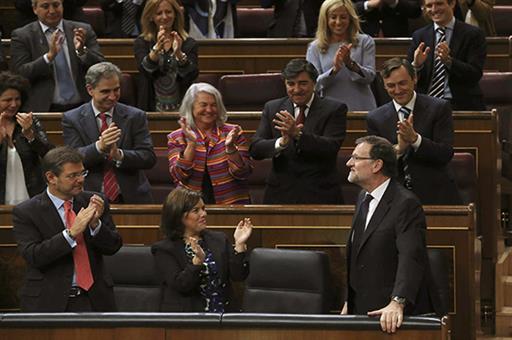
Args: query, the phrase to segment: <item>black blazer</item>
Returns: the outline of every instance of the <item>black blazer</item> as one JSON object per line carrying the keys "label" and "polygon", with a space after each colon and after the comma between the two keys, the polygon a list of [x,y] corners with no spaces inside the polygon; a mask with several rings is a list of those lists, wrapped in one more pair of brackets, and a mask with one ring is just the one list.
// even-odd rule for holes
{"label": "black blazer", "polygon": [[[27,264],[27,271],[21,293],[21,312],[64,312],[66,308],[74,270],[72,249],[62,233],[65,227],[56,209],[45,190],[44,192],[16,206],[13,211],[13,231],[20,252]],[[105,208],[101,220],[101,228],[97,235],[91,236],[87,228],[83,234],[87,247],[94,283],[88,292],[93,310],[99,312],[108,312],[116,310],[112,279],[104,268],[102,255],[111,255],[117,252],[122,245],[122,240],[116,229],[109,213],[109,206],[105,201]],[[95,193],[89,192],[82,192],[74,198],[73,209],[77,214],[80,209],[88,206],[90,197]]]}
{"label": "black blazer", "polygon": [[[106,37],[113,38],[130,38],[122,29],[122,20],[123,2],[118,2],[114,0],[98,0],[104,13],[105,19],[105,33]],[[145,0],[144,0],[141,5],[137,5],[137,11],[135,15],[136,25],[140,33],[141,27],[140,18],[145,4]]]}
{"label": "black blazer", "polygon": [[418,18],[422,13],[421,6],[422,2],[418,0],[399,0],[397,5],[393,8],[384,4],[378,9],[374,9],[370,11],[365,11],[364,6],[364,1],[352,0],[359,16],[361,19],[361,28],[363,32],[373,37],[378,37],[380,29],[385,37],[409,37],[409,18]]}
{"label": "black blazer", "polygon": [[[295,0],[260,0],[261,7],[268,8],[274,6],[274,14],[273,18],[269,24],[267,31],[267,37],[278,38],[280,37],[287,38],[293,37],[293,32],[297,19],[299,8],[299,1]],[[324,0],[308,0],[303,2],[302,9],[306,26],[306,36],[310,37],[314,37],[316,32],[318,21],[319,10]]]}
{"label": "black blazer", "polygon": [[[433,301],[440,301],[429,291],[430,278],[430,271],[425,238],[426,230],[425,217],[420,203],[414,194],[392,179],[370,220],[366,230],[363,235],[359,248],[356,252],[355,268],[351,267],[353,225],[347,241],[347,284],[348,290],[347,301],[349,314],[365,314],[369,311],[380,309],[388,305],[393,295],[407,298],[408,304],[404,311],[405,315],[415,315],[433,312]],[[359,197],[355,214],[357,216],[366,191],[362,191]],[[352,279],[355,286],[349,285]]]}
{"label": "black blazer", "polygon": [[[149,53],[155,42],[146,41],[141,35],[134,40],[134,50],[136,63],[139,71],[137,95],[137,107],[146,111],[155,111],[156,102],[155,99],[155,92],[153,84],[154,80],[161,75],[161,71],[158,70],[152,73],[147,71],[142,66],[142,61]],[[199,73],[198,64],[198,49],[197,42],[191,38],[187,38],[182,45],[182,52],[187,55],[189,62],[183,66],[179,66],[177,72],[177,81],[179,85],[180,98],[182,98],[190,86],[197,77]]]}
{"label": "black blazer", "polygon": [[[133,107],[119,103],[114,106],[113,121],[122,132],[120,140],[117,144],[118,148],[122,149],[124,156],[120,167],[113,166],[123,198],[123,203],[134,204],[149,204],[153,203],[151,188],[143,169],[150,169],[155,165],[156,160],[145,112]],[[97,151],[95,144],[100,134],[92,106],[92,101],[75,109],[65,112],[62,119],[63,136],[65,144],[78,149],[84,155],[84,165],[89,171],[84,184],[85,189],[100,192],[102,188],[104,169],[106,162],[111,162],[107,157]]]}
{"label": "black blazer", "polygon": [[[450,105],[447,101],[420,94],[418,93],[413,111],[415,131],[422,136],[422,142],[416,152],[410,147],[407,153],[408,170],[412,178],[412,190],[418,197],[422,204],[463,204],[456,185],[453,174],[447,167],[453,156],[453,144],[454,136],[452,112]],[[368,113],[367,120],[367,127],[368,135],[377,135],[388,139],[391,143],[396,144],[397,140],[396,128],[398,120],[398,115],[392,101]],[[398,163],[400,179],[403,183],[403,158],[400,158]]]}
{"label": "black blazer", "polygon": [[[199,291],[200,278],[199,274],[202,266],[193,265],[185,253],[185,245],[182,239],[176,240],[165,239],[153,244],[152,250],[156,263],[157,270],[160,277],[162,288],[162,298],[160,312],[204,312],[205,302]],[[221,294],[227,299],[226,310],[231,311],[236,311],[237,307],[233,300],[230,280],[240,281],[247,277],[249,268],[246,259],[246,253],[235,254],[231,242],[229,242],[224,233],[215,231],[205,230],[202,234],[203,239],[207,246],[213,254],[224,290]]]}
{"label": "black blazer", "polygon": [[[16,123],[13,135],[13,140],[16,150],[20,157],[22,164],[26,187],[30,198],[41,192],[45,189],[46,185],[42,172],[40,160],[48,151],[54,147],[49,141],[47,136],[39,120],[34,115],[33,119],[34,141],[30,143],[23,135],[21,131],[22,129],[20,125]],[[5,204],[6,171],[7,161],[7,141],[3,141],[0,145],[0,204]]]}
{"label": "black blazer", "polygon": [[285,109],[293,115],[294,110],[292,101],[287,97],[269,101],[265,105],[261,120],[250,148],[250,154],[255,160],[272,158],[272,169],[266,180],[266,187],[263,200],[265,204],[342,204],[340,181],[336,165],[337,155],[345,136],[347,106],[343,103],[326,98],[315,96],[304,124],[303,134],[297,142],[290,142],[287,148],[279,152],[275,151],[275,142],[281,135],[272,122],[276,113]]}
{"label": "black blazer", "polygon": [[[449,47],[452,60],[452,65],[447,70],[449,77],[449,84],[452,95],[452,108],[455,110],[485,110],[482,92],[480,88],[479,83],[483,73],[483,69],[486,57],[486,41],[484,33],[481,29],[458,20],[456,20]],[[417,91],[421,93],[428,93],[429,88],[433,74],[434,63],[435,39],[434,25],[430,24],[414,32],[412,38],[412,43],[408,52],[408,59],[412,62],[414,58],[414,52],[420,43],[424,42],[431,50],[422,68],[417,74],[418,78]]]}

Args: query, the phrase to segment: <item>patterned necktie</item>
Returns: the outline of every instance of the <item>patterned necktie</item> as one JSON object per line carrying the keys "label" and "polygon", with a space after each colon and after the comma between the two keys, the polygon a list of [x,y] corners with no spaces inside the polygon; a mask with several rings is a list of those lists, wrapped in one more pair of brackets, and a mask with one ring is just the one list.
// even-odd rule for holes
{"label": "patterned necktie", "polygon": [[[64,46],[61,46],[59,53],[55,56],[54,61],[54,65],[56,72],[56,81],[58,86],[59,92],[59,96],[62,100],[64,104],[69,104],[69,101],[75,96],[76,92],[75,88],[75,84],[72,77],[68,62],[66,58],[65,53]],[[51,34],[57,30],[56,28],[48,28],[48,32]]]}
{"label": "patterned necktie", "polygon": [[[358,215],[356,217],[353,228],[353,235],[351,247],[351,251],[350,258],[351,258],[350,265],[353,271],[355,269],[357,264],[356,257],[363,235],[365,231],[367,217],[368,215],[370,201],[374,198],[368,193],[366,193],[365,197],[360,206]],[[352,280],[354,279],[354,275],[350,275],[351,279],[350,285],[355,288],[355,284]]]}
{"label": "patterned necktie", "polygon": [[124,33],[130,36],[132,35],[136,24],[136,19],[137,7],[133,2],[132,0],[124,0],[122,6],[123,4],[121,23],[121,27]]}
{"label": "patterned necktie", "polygon": [[[406,150],[406,152],[402,157],[402,168],[404,176],[404,185],[407,189],[412,190],[412,178],[410,172],[409,174],[408,157],[408,153]],[[399,114],[400,112],[403,116],[403,120],[407,120],[411,112],[412,111],[408,108],[404,106],[402,106],[399,110]]]}
{"label": "patterned necktie", "polygon": [[[118,197],[120,192],[119,187],[116,176],[112,164],[110,157],[106,165],[104,171],[103,185],[104,195],[108,198],[110,202],[115,202]],[[102,123],[100,133],[106,130],[108,126],[105,112],[100,112],[100,118]]]}
{"label": "patterned necktie", "polygon": [[[432,81],[430,89],[428,95],[433,97],[442,98],[444,97],[444,88],[446,76],[446,71],[445,66],[439,57],[435,57],[434,67]],[[436,45],[436,49],[439,44],[446,41],[446,32],[444,27],[438,27],[436,30],[438,34],[438,40]]]}
{"label": "patterned necktie", "polygon": [[306,116],[305,115],[305,110],[307,109],[307,105],[304,105],[299,107],[299,113],[296,119],[296,125],[303,124],[304,124]]}
{"label": "patterned necktie", "polygon": [[[88,291],[94,282],[93,276],[91,270],[88,254],[87,248],[84,240],[83,233],[79,233],[81,234],[76,235],[75,240],[77,244],[73,251],[73,257],[74,265],[76,276],[76,284],[81,288]],[[66,227],[67,229],[71,228],[75,220],[76,214],[72,209],[72,205],[71,201],[65,201],[64,204]]]}

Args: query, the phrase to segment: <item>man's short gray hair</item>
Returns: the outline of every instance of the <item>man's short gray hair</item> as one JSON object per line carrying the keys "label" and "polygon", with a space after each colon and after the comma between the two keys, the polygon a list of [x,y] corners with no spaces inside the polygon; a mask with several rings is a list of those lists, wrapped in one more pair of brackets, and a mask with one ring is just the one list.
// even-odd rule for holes
{"label": "man's short gray hair", "polygon": [[[32,7],[36,7],[38,0],[31,0]],[[63,4],[63,0],[57,0],[61,2],[61,4]]]}
{"label": "man's short gray hair", "polygon": [[117,66],[112,63],[108,62],[101,62],[91,66],[88,70],[85,76],[85,81],[86,85],[89,85],[95,88],[101,79],[109,79],[113,77],[113,76],[117,76],[120,81],[122,75],[121,71],[118,66]]}
{"label": "man's short gray hair", "polygon": [[216,121],[218,127],[222,126],[227,120],[227,112],[222,100],[222,96],[216,88],[210,84],[202,82],[198,83],[192,84],[186,92],[181,104],[179,111],[181,116],[186,118],[187,122],[191,127],[195,128],[196,126],[194,121],[193,112],[193,108],[196,98],[199,93],[206,93],[211,95],[215,98],[217,109],[218,114],[217,123]]}

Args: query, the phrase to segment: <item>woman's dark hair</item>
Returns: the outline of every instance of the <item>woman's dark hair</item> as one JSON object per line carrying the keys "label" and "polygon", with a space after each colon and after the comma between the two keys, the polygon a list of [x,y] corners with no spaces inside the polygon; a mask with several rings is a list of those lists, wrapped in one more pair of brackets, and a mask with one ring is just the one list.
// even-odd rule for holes
{"label": "woman's dark hair", "polygon": [[15,74],[8,71],[0,72],[0,95],[4,93],[6,90],[11,89],[17,90],[21,96],[22,104],[27,98],[27,92],[30,85],[27,79],[20,75]]}
{"label": "woman's dark hair", "polygon": [[181,239],[184,233],[184,226],[182,221],[184,214],[185,214],[192,210],[202,197],[201,192],[191,190],[181,187],[176,187],[167,197],[163,205],[160,228],[168,238],[172,240]]}

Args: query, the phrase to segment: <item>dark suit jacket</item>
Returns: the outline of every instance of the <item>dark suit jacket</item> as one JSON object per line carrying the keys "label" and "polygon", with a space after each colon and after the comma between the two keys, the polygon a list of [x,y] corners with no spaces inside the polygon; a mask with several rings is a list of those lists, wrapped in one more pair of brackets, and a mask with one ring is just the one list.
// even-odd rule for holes
{"label": "dark suit jacket", "polygon": [[[463,204],[455,183],[453,174],[448,170],[447,166],[453,156],[453,141],[454,137],[452,111],[447,101],[420,94],[417,94],[414,110],[413,109],[415,131],[422,136],[422,142],[416,152],[410,147],[407,153],[408,170],[412,178],[412,190],[419,198],[422,204]],[[398,115],[392,101],[368,113],[367,120],[368,135],[377,135],[388,139],[391,143],[396,144],[397,140],[396,128],[398,120]],[[403,168],[400,158],[399,163],[399,171]],[[404,173],[400,173],[402,181]]]}
{"label": "dark suit jacket", "polygon": [[[33,22],[13,31],[11,37],[11,69],[25,77],[30,81],[31,86],[28,92],[28,98],[23,104],[23,111],[48,112],[52,102],[55,87],[55,83],[53,69],[53,64],[47,64],[43,57],[49,50],[48,43],[44,34],[38,21]],[[85,87],[85,75],[88,68],[94,64],[104,61],[94,32],[89,24],[63,20],[63,25],[70,58],[72,73],[82,102],[87,101],[89,97]],[[87,50],[84,56],[80,57],[76,56],[73,40],[73,29],[82,27],[87,31],[85,42]]]}
{"label": "dark suit jacket", "polygon": [[[455,110],[485,110],[482,93],[479,85],[479,81],[482,76],[484,64],[486,57],[486,40],[483,31],[476,27],[465,23],[461,21],[456,20],[449,47],[452,60],[452,65],[447,70],[449,77],[449,84],[452,95],[452,108]],[[421,42],[425,42],[426,46],[430,47],[431,51],[421,70],[417,74],[418,78],[417,91],[421,93],[428,93],[429,88],[433,74],[434,63],[435,37],[434,26],[431,24],[419,29],[413,33],[413,40],[408,52],[408,59],[412,62],[414,58],[414,51]]]}
{"label": "dark suit jacket", "polygon": [[[37,117],[33,117],[33,129],[35,138],[31,143],[23,136],[20,125],[16,124],[13,134],[13,141],[22,164],[26,187],[30,198],[43,191],[46,186],[41,167],[40,160],[53,146],[49,141],[47,136],[40,122]],[[0,204],[5,204],[5,198],[6,176],[7,156],[7,149],[8,147],[6,139],[0,145]]]}
{"label": "dark suit jacket", "polygon": [[[299,0],[286,0],[282,1],[274,0],[260,0],[261,6],[267,8],[274,6],[274,16],[268,27],[267,32],[268,37],[276,38],[280,37],[285,38],[293,37],[293,33],[297,18],[299,9]],[[309,37],[314,37],[316,32],[318,21],[319,10],[324,0],[308,0],[303,2],[302,11],[303,11],[306,27],[306,35]]]}
{"label": "dark suit jacket", "polygon": [[384,4],[380,9],[374,9],[370,11],[365,11],[364,6],[364,1],[353,0],[354,5],[361,20],[361,28],[363,32],[374,37],[378,37],[380,28],[385,37],[409,37],[409,28],[408,19],[413,18],[418,18],[422,13],[421,7],[422,2],[418,0],[399,0],[397,6],[393,8]]}
{"label": "dark suit jacket", "polygon": [[[113,166],[123,199],[123,203],[135,204],[140,203],[149,204],[153,202],[150,185],[142,169],[150,169],[155,165],[156,159],[148,126],[145,112],[118,102],[114,108],[113,121],[122,132],[118,147],[125,153],[120,167]],[[106,162],[111,162],[106,156],[97,151],[95,144],[100,135],[91,102],[64,113],[62,121],[64,144],[77,148],[84,155],[84,166],[90,171],[85,180],[85,189],[100,192],[102,187],[104,170]]]}
{"label": "dark suit jacket", "polygon": [[250,155],[255,159],[261,159],[272,158],[272,170],[267,178],[264,199],[264,204],[341,204],[342,200],[339,176],[336,167],[337,154],[345,137],[347,105],[330,99],[315,96],[304,124],[303,134],[298,141],[291,141],[287,148],[279,152],[275,151],[275,142],[281,135],[272,122],[276,113],[285,109],[293,115],[293,102],[287,97],[269,101],[265,105],[260,124],[257,130],[250,148]]}
{"label": "dark suit jacket", "polygon": [[[142,61],[149,54],[150,50],[155,43],[144,40],[141,35],[134,40],[134,50],[136,62],[139,70],[137,96],[137,107],[143,110],[150,111],[155,111],[156,102],[155,97],[155,92],[153,84],[155,79],[162,75],[162,71],[159,69],[151,73],[142,67]],[[191,38],[187,38],[183,43],[182,48],[182,52],[187,55],[187,59],[191,62],[183,66],[178,66],[177,73],[177,82],[179,86],[180,98],[182,98],[190,86],[197,77],[199,73],[198,64],[198,49],[197,42]]]}
{"label": "dark suit jacket", "polygon": [[[205,302],[199,291],[201,266],[193,265],[186,255],[184,242],[180,239],[176,240],[165,239],[154,244],[152,249],[162,286],[161,312],[204,312]],[[233,304],[230,280],[244,280],[248,274],[248,264],[246,260],[246,253],[235,254],[231,243],[222,232],[206,230],[201,233],[204,241],[212,253],[215,260],[221,281],[225,288],[221,294],[228,302],[226,310],[235,311],[237,307]]]}
{"label": "dark suit jacket", "polygon": [[[82,8],[87,2],[87,0],[63,0],[63,17],[68,20],[78,21],[83,22],[87,22],[84,14]],[[15,0],[14,4],[17,11],[17,27],[23,26],[37,19],[37,16],[34,14],[31,0]]]}
{"label": "dark suit jacket", "polygon": [[[72,249],[62,233],[65,227],[55,207],[45,191],[44,192],[16,206],[13,211],[13,231],[20,252],[28,266],[24,284],[21,290],[21,312],[64,312],[66,308],[74,270]],[[121,247],[122,241],[110,216],[107,203],[101,219],[102,224],[99,233],[92,238],[87,228],[83,234],[87,247],[94,283],[88,292],[94,311],[116,311],[112,280],[104,268],[102,255],[112,255]],[[80,209],[88,206],[92,192],[82,192],[74,198],[73,209],[77,214]]]}
{"label": "dark suit jacket", "polygon": [[[397,183],[392,179],[383,196],[371,218],[361,240],[360,246],[356,253],[356,268],[351,267],[353,225],[347,243],[347,284],[348,290],[347,301],[349,314],[365,314],[369,311],[380,309],[388,305],[392,296],[405,297],[409,303],[403,313],[409,315],[428,313],[433,311],[429,290],[430,271],[425,238],[426,230],[425,217],[420,203],[414,194]],[[365,192],[361,192],[354,217],[359,213],[360,206],[364,198]],[[355,286],[349,285],[352,279]]]}
{"label": "dark suit jacket", "polygon": [[[122,29],[122,21],[123,3],[115,0],[99,0],[101,7],[104,12],[105,18],[105,35],[110,38],[130,38]],[[144,8],[145,1],[139,6],[137,6],[137,10],[135,18],[136,22],[139,32],[141,32],[141,25],[140,20],[142,12]]]}

